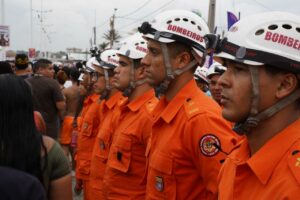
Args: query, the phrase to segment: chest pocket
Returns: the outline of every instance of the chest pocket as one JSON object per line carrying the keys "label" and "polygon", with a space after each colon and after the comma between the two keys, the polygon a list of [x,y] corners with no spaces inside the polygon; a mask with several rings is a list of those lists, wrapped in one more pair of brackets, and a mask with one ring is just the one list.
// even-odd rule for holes
{"label": "chest pocket", "polygon": [[176,181],[175,177],[173,173],[173,159],[165,155],[163,155],[159,153],[156,153],[152,155],[152,157],[149,166],[147,189],[147,199],[162,199],[175,200],[176,198]]}
{"label": "chest pocket", "polygon": [[100,133],[100,137],[97,137],[97,141],[96,141],[95,145],[97,145],[97,149],[96,156],[98,156],[104,162],[106,162],[108,157],[110,147],[111,143],[111,139],[112,137],[110,132],[108,131],[104,131],[104,133]]}
{"label": "chest pocket", "polygon": [[83,136],[90,137],[92,134],[93,129],[93,125],[92,120],[86,120],[82,122],[81,132]]}
{"label": "chest pocket", "polygon": [[120,171],[124,173],[128,172],[131,160],[131,152],[132,142],[129,136],[121,133],[116,137],[116,140],[112,146],[111,147],[111,153],[108,164],[110,167]]}

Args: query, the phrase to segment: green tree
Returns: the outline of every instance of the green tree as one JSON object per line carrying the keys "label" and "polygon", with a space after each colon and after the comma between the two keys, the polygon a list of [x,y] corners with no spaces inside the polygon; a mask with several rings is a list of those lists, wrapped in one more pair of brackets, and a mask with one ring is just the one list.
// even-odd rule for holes
{"label": "green tree", "polygon": [[99,50],[102,52],[108,47],[109,43],[110,42],[103,42],[99,44]]}
{"label": "green tree", "polygon": [[103,38],[109,42],[109,46],[112,47],[115,41],[120,39],[121,37],[118,32],[114,29],[111,29],[107,31],[107,32],[103,34]]}

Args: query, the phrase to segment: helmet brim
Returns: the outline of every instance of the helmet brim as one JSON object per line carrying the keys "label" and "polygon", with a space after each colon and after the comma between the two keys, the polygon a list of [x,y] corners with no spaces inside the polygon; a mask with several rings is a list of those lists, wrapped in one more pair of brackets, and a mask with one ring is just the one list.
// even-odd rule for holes
{"label": "helmet brim", "polygon": [[249,60],[245,60],[235,59],[237,58],[227,53],[223,52],[220,53],[216,54],[215,53],[214,57],[217,57],[231,60],[242,63],[249,65],[257,66],[264,65],[264,63],[257,62]]}

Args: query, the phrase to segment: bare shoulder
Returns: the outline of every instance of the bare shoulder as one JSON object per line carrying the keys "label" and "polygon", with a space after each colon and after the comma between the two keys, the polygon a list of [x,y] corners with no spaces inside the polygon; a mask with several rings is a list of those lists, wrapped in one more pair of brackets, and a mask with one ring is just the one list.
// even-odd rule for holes
{"label": "bare shoulder", "polygon": [[43,141],[45,146],[47,150],[47,152],[49,152],[55,143],[55,140],[47,136],[43,136]]}

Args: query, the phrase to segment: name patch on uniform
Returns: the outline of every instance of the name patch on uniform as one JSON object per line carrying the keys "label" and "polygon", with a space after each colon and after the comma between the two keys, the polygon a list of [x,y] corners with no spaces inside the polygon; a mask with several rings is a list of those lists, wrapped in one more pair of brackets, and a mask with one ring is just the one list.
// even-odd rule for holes
{"label": "name patch on uniform", "polygon": [[88,123],[84,122],[83,127],[85,129],[89,128],[88,127]]}
{"label": "name patch on uniform", "polygon": [[199,144],[200,149],[202,154],[209,157],[215,156],[219,151],[219,148],[216,147],[220,147],[220,141],[217,136],[216,136],[212,134],[206,134],[200,139]]}
{"label": "name patch on uniform", "polygon": [[155,186],[158,191],[162,192],[164,188],[164,182],[162,177],[160,176],[156,176],[155,179],[156,181]]}

